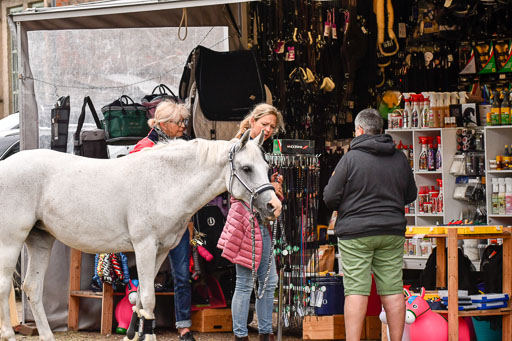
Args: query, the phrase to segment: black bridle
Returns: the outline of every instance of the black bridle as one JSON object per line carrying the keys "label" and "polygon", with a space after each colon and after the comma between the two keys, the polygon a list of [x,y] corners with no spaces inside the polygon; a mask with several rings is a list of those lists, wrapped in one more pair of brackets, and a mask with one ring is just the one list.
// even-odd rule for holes
{"label": "black bridle", "polygon": [[250,212],[253,213],[253,204],[254,200],[258,197],[260,193],[269,190],[275,191],[274,187],[269,183],[264,184],[256,188],[251,187],[240,177],[235,168],[234,160],[236,153],[236,143],[231,148],[229,154],[228,159],[230,163],[231,172],[230,176],[229,187],[229,192],[232,193],[232,186],[234,177],[239,180],[239,181],[250,194],[251,195],[250,202]]}

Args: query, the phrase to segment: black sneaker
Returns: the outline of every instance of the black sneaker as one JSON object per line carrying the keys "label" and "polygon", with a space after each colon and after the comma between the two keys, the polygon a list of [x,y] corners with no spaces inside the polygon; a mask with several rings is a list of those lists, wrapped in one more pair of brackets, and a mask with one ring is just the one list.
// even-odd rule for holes
{"label": "black sneaker", "polygon": [[180,336],[179,339],[181,341],[196,341],[192,334],[192,332],[189,332],[185,333],[186,334]]}

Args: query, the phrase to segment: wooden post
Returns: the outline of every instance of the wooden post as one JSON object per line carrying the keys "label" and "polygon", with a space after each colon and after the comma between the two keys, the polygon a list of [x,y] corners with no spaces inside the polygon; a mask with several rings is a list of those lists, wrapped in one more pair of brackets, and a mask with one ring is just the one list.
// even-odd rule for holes
{"label": "wooden post", "polygon": [[[82,255],[81,251],[75,249],[71,249],[70,256],[70,267],[69,288],[70,294],[72,291],[76,291],[80,290],[80,281],[81,261]],[[68,321],[68,330],[78,331],[79,313],[79,297],[70,295],[69,298]]]}
{"label": "wooden post", "polygon": [[107,335],[112,333],[112,326],[113,304],[113,286],[104,282],[103,286],[102,303],[101,326],[101,335]]}
{"label": "wooden post", "polygon": [[10,314],[11,326],[14,327],[20,325],[20,321],[19,321],[17,309],[16,304],[15,294],[13,285],[11,285],[11,289],[9,297],[9,306]]}
{"label": "wooden post", "polygon": [[457,228],[449,228],[448,231],[448,299],[448,325],[449,341],[459,341],[458,334],[458,249]]}
{"label": "wooden post", "polygon": [[[503,277],[503,288],[502,292],[505,293],[512,294],[512,241],[509,236],[509,238],[503,238],[503,267],[502,271]],[[503,316],[502,323],[502,340],[512,340],[512,317],[510,313]],[[504,234],[510,236],[512,228],[504,228]],[[512,305],[511,301],[509,300],[508,306],[511,307]]]}
{"label": "wooden post", "polygon": [[446,287],[446,238],[437,238],[436,243],[437,247],[436,248],[436,287]]}

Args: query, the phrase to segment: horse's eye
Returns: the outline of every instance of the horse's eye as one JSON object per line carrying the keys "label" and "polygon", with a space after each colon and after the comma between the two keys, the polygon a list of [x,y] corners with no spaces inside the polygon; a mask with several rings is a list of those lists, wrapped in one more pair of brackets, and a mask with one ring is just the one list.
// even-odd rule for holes
{"label": "horse's eye", "polygon": [[411,307],[413,307],[413,309],[417,309],[419,307],[415,304]]}
{"label": "horse's eye", "polygon": [[252,172],[252,168],[249,166],[243,166],[242,169],[244,172],[248,173]]}

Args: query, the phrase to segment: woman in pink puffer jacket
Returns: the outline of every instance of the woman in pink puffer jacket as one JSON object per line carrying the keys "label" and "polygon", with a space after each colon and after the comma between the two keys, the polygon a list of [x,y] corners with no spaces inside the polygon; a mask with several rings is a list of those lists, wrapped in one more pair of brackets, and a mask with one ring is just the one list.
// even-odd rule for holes
{"label": "woman in pink puffer jacket", "polygon": [[[236,266],[236,284],[231,307],[235,340],[248,340],[248,334],[247,323],[251,293],[253,289],[252,274],[252,248],[250,214],[247,204],[232,198],[231,205],[225,225],[217,246],[223,250],[222,256],[233,262]],[[256,310],[260,340],[274,340],[272,325],[272,316],[274,295],[278,280],[274,258],[271,248],[271,239],[268,224],[264,224],[259,216],[255,216],[255,266],[257,270],[258,287],[262,289],[269,262],[269,257],[271,257],[269,280],[262,299],[256,299]],[[263,130],[265,140],[283,130],[284,125],[281,113],[273,106],[266,104],[259,104],[252,110],[240,124],[240,129],[236,137],[240,138],[247,129],[251,129],[251,138],[256,138]],[[282,177],[276,173],[271,175],[271,182],[279,198],[283,198],[282,189]]]}

